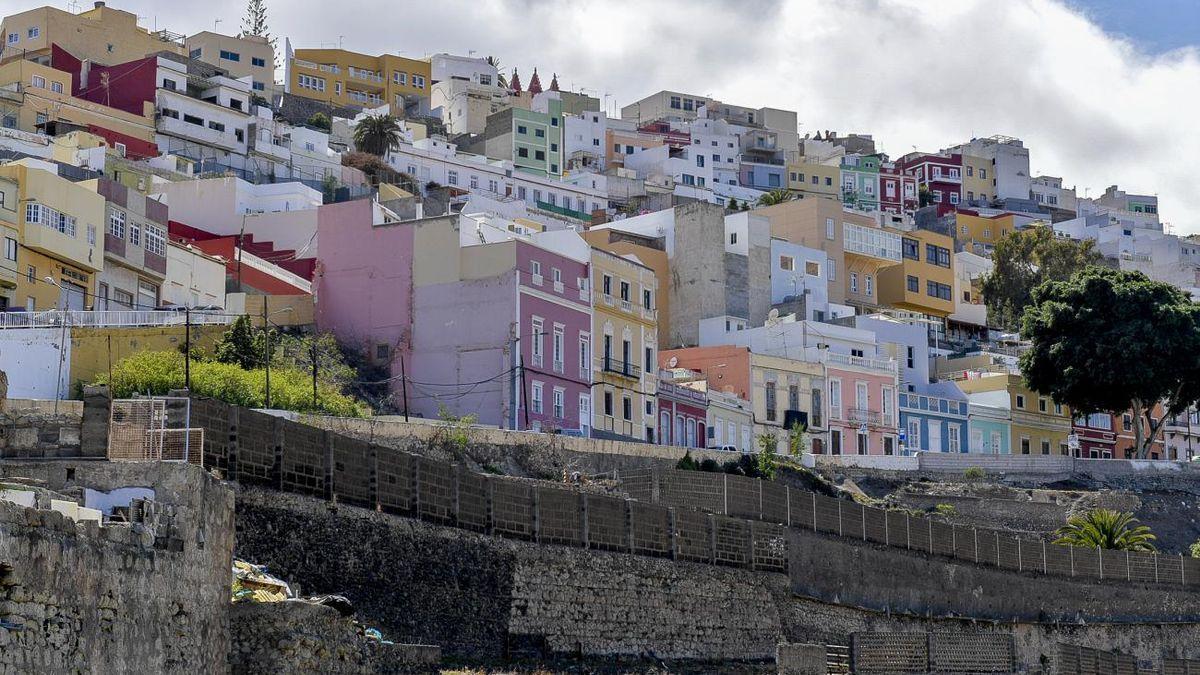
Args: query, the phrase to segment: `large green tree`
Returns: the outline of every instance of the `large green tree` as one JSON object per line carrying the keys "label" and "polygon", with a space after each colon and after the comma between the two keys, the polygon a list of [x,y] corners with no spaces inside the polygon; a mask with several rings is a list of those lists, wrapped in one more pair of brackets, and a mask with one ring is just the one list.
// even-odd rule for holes
{"label": "large green tree", "polygon": [[1096,509],[1085,514],[1070,517],[1065,525],[1056,532],[1058,536],[1054,543],[1078,547],[1147,552],[1156,552],[1156,547],[1152,542],[1157,538],[1146,525],[1137,525],[1138,521],[1131,513],[1105,509]]}
{"label": "large green tree", "polygon": [[[1076,414],[1131,411],[1138,456],[1144,458],[1167,420],[1200,398],[1200,307],[1175,286],[1150,280],[1144,274],[1092,266],[1077,273],[1067,281],[1045,281],[1032,292],[1032,303],[1024,313],[1021,335],[1031,341],[1031,348],[1020,356],[1021,371],[1030,389],[1050,395],[1055,402],[1070,406]],[[1155,405],[1161,401],[1167,414],[1155,417]]]}
{"label": "large green tree", "polygon": [[1057,237],[1051,227],[1038,226],[1008,233],[997,242],[992,255],[994,270],[983,279],[982,290],[987,308],[989,325],[1010,330],[1018,330],[1023,310],[1032,302],[1032,290],[1044,281],[1068,279],[1076,272],[1102,259],[1092,240],[1078,241]]}
{"label": "large green tree", "polygon": [[353,133],[353,139],[357,150],[381,157],[385,156],[387,152],[398,147],[401,140],[401,128],[395,117],[385,114],[379,115],[368,115],[354,126]]}

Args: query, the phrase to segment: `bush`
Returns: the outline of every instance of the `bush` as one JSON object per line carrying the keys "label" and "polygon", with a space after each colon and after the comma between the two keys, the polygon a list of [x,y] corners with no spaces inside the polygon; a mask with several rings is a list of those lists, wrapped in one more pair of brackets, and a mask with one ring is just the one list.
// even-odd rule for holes
{"label": "bush", "polygon": [[777,451],[778,439],[775,435],[765,433],[760,435],[757,440],[761,451],[757,454],[755,465],[755,475],[762,478],[769,479],[774,479],[777,465]]}
{"label": "bush", "polygon": [[739,460],[731,460],[724,463],[722,468],[725,473],[733,475],[746,475],[746,472],[742,464]]}
{"label": "bush", "polygon": [[1198,540],[1191,545],[1190,550],[1191,557],[1196,558],[1200,558],[1200,540]]}
{"label": "bush", "polygon": [[678,461],[675,468],[678,470],[698,470],[699,466],[695,460],[691,455],[690,452],[686,452],[684,457]]}
{"label": "bush", "polygon": [[956,515],[956,508],[952,505],[943,503],[935,505],[935,512],[939,515],[947,518]]}
{"label": "bush", "polygon": [[700,464],[699,469],[706,472],[720,472],[722,469],[721,465],[714,459],[710,458],[705,458]]}
{"label": "bush", "polygon": [[326,113],[318,111],[313,113],[307,120],[308,125],[327,132],[331,130],[331,122],[330,118]]}
{"label": "bush", "polygon": [[964,478],[971,481],[982,480],[986,475],[984,470],[980,467],[969,467],[964,472]]}
{"label": "bush", "polygon": [[[108,384],[113,398],[128,398],[136,394],[151,395],[166,395],[170,390],[182,388],[185,383],[184,354],[173,351],[142,351],[120,361],[113,367],[111,381],[107,373],[102,373],[96,380],[95,384]],[[342,394],[336,385],[318,381],[317,406],[313,406],[311,374],[291,368],[273,369],[271,373],[271,388],[272,408],[308,412],[322,412],[338,416],[363,417],[369,413],[367,407],[353,398]],[[243,407],[261,407],[265,406],[266,374],[264,369],[246,370],[235,364],[193,360],[191,367],[191,392],[197,395],[210,397]]]}

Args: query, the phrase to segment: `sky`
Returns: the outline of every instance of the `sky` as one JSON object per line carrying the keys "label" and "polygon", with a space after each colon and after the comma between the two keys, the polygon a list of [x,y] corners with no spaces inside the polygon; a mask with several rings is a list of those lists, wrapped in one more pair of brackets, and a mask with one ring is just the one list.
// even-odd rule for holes
{"label": "sky", "polygon": [[[1195,0],[679,0],[340,0],[266,0],[271,34],[289,37],[295,47],[338,46],[370,53],[391,52],[416,57],[442,52],[497,56],[506,72],[516,65],[525,83],[536,65],[546,85],[555,71],[563,88],[584,88],[612,110],[662,89],[680,90],[740,105],[797,110],[802,134],[825,130],[874,134],[881,149],[896,158],[914,149],[934,151],[978,136],[1019,136],[1031,150],[1032,173],[1060,176],[1081,195],[1097,196],[1114,183],[1130,193],[1159,194],[1161,216],[1175,234],[1200,232],[1200,209],[1188,210],[1187,204],[1200,204],[1200,188],[1187,157],[1200,157],[1200,137],[1194,122],[1200,101],[1200,3]],[[240,28],[246,0],[209,0],[203,3],[109,0],[109,4],[143,15],[142,25],[191,34],[204,29],[233,34]],[[5,14],[45,0],[0,0]]]}

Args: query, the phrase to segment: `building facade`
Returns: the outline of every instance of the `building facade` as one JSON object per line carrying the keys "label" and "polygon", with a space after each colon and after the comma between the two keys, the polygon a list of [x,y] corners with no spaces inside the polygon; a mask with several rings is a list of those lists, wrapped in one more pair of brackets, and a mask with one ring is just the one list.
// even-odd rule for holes
{"label": "building facade", "polygon": [[378,107],[385,104],[403,110],[411,97],[429,97],[431,67],[429,61],[413,59],[391,54],[372,56],[341,49],[296,49],[285,56],[285,77],[286,91],[291,94],[323,102],[335,107]]}

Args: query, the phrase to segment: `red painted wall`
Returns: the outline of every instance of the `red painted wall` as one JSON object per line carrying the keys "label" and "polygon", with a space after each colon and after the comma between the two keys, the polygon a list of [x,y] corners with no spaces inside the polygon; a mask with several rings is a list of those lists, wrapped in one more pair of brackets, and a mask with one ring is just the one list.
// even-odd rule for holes
{"label": "red painted wall", "polygon": [[[82,84],[82,61],[56,44],[52,46],[51,67],[72,74],[72,94],[76,97],[138,115],[144,114],[144,103],[155,101],[157,69],[157,57],[153,56],[112,66],[91,64],[86,88]],[[108,87],[101,86],[105,72],[108,76]]]}

